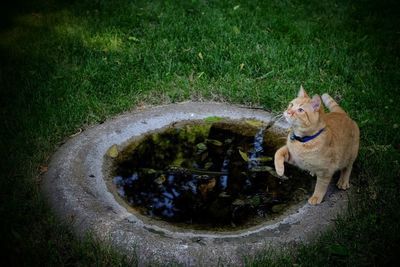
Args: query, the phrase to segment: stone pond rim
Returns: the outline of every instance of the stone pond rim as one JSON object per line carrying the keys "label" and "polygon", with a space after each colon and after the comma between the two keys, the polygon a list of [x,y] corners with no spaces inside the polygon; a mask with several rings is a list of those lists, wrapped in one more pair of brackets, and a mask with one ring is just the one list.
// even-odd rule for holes
{"label": "stone pond rim", "polygon": [[[182,229],[141,216],[116,200],[107,185],[105,157],[107,151],[114,143],[121,147],[150,131],[165,127],[174,122],[186,120],[199,120],[213,116],[224,117],[232,119],[255,119],[270,122],[273,116],[266,111],[221,103],[199,102],[185,102],[183,103],[153,107],[121,115],[86,130],[68,141],[58,149],[52,158],[47,172],[43,178],[43,190],[53,209],[60,219],[71,225],[80,237],[89,232],[125,253],[136,254],[140,265],[152,263],[175,263],[192,266],[243,265],[244,257],[249,257],[260,253],[269,246],[276,247],[290,243],[306,242],[316,237],[333,223],[338,214],[347,208],[348,192],[336,190],[332,183],[322,205],[311,206],[305,201],[289,209],[282,215],[267,223],[246,229],[226,232],[199,231],[187,229]],[[288,125],[282,122],[277,122],[268,130],[285,136]]]}

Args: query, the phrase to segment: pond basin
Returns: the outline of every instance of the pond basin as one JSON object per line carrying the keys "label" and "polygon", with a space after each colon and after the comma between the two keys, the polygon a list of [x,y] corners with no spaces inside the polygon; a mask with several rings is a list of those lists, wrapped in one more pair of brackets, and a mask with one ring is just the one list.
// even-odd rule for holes
{"label": "pond basin", "polygon": [[[274,176],[271,158],[276,148],[285,143],[288,125],[282,122],[271,123],[273,116],[267,111],[219,103],[201,103],[187,102],[143,109],[124,114],[87,129],[61,146],[52,157],[47,173],[43,177],[43,190],[54,211],[61,220],[72,226],[78,236],[84,236],[89,233],[128,255],[136,255],[139,265],[164,264],[168,263],[189,266],[243,265],[244,259],[259,254],[270,247],[276,249],[301,242],[308,242],[330,227],[340,212],[346,210],[348,192],[337,190],[332,183],[324,200],[320,205],[310,206],[305,199],[310,196],[315,179],[289,166],[284,180]],[[144,183],[136,186],[139,190],[130,192],[131,198],[141,192],[158,195],[133,201],[126,193],[133,189],[126,185],[140,178]],[[194,138],[185,129],[201,123],[208,130]],[[183,199],[184,205],[177,205],[179,196],[192,188],[194,193]],[[191,146],[180,145],[177,139],[181,134],[186,143]],[[175,141],[161,149],[159,142]],[[263,128],[262,138],[256,139]],[[283,195],[280,188],[286,188]]]}
{"label": "pond basin", "polygon": [[282,142],[281,136],[268,131],[270,126],[256,120],[235,120],[218,117],[209,117],[202,120],[177,122],[148,134],[129,144],[119,152],[109,156],[112,165],[111,172],[112,183],[109,183],[110,191],[115,193],[117,199],[133,208],[133,212],[152,218],[169,222],[179,227],[200,230],[228,231],[252,227],[275,218],[291,206],[305,200],[312,191],[313,178],[295,167],[287,166],[285,177],[280,177],[274,172],[273,159],[274,153]]}

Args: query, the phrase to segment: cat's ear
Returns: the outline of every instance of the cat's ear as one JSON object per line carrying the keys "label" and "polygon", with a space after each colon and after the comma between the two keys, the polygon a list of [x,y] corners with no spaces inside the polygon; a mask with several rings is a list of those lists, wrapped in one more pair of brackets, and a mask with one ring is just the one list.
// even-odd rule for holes
{"label": "cat's ear", "polygon": [[309,97],[304,89],[302,85],[301,84],[300,89],[298,93],[298,97],[304,97],[309,98]]}
{"label": "cat's ear", "polygon": [[321,107],[321,99],[319,95],[314,95],[311,100],[311,104],[314,111],[319,111]]}

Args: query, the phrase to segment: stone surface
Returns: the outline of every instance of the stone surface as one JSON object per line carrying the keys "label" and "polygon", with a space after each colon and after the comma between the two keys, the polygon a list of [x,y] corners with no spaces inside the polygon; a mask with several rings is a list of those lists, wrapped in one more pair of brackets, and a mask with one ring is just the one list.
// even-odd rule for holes
{"label": "stone surface", "polygon": [[[187,102],[183,103],[154,107],[121,115],[102,124],[94,126],[68,141],[54,154],[43,182],[43,190],[54,210],[61,219],[72,224],[79,236],[89,231],[105,242],[109,242],[126,253],[136,253],[140,266],[152,263],[177,263],[190,266],[243,265],[244,257],[251,257],[269,246],[277,247],[294,242],[307,242],[329,227],[339,212],[347,207],[347,192],[336,190],[332,184],[324,202],[317,206],[311,206],[304,200],[297,206],[290,209],[281,216],[265,224],[247,229],[229,232],[213,232],[179,229],[168,224],[141,216],[111,193],[108,186],[110,179],[107,174],[107,150],[115,144],[120,148],[147,132],[161,128],[177,121],[203,119],[211,116],[226,117],[234,119],[255,119],[269,122],[272,118],[270,113],[257,109],[251,109],[219,103],[202,103]],[[278,122],[270,129],[285,136],[288,125]]]}

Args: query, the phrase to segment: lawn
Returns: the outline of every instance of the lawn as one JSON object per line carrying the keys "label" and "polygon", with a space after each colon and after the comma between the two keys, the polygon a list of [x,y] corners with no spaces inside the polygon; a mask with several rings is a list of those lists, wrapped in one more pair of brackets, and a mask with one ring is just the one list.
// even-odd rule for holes
{"label": "lawn", "polygon": [[359,125],[361,132],[361,149],[351,180],[355,192],[345,215],[337,219],[334,228],[310,244],[300,245],[283,252],[267,251],[254,259],[246,259],[246,266],[313,266],[386,266],[397,263],[397,255],[400,250],[400,104],[400,30],[400,7],[398,1],[349,0],[323,1],[314,0],[224,1],[193,0],[189,1],[133,1],[126,0],[104,1],[70,1],[40,0],[28,2],[20,0],[10,6],[1,8],[0,55],[0,114],[1,118],[0,141],[1,164],[0,195],[2,262],[14,265],[124,266],[135,265],[135,257],[124,256],[90,237],[80,240],[74,237],[68,225],[61,224],[49,209],[40,191],[41,174],[45,172],[50,155],[72,135],[120,113],[146,106],[186,101],[219,101],[242,104],[280,112],[295,95],[301,84],[312,94],[330,93]]}

